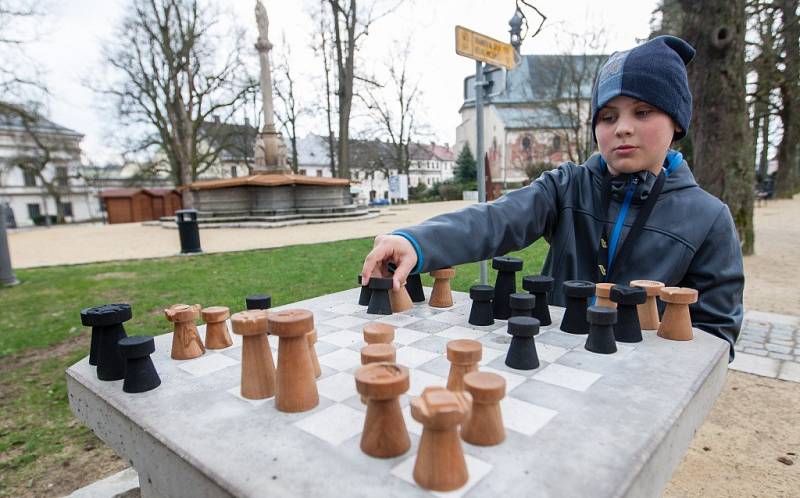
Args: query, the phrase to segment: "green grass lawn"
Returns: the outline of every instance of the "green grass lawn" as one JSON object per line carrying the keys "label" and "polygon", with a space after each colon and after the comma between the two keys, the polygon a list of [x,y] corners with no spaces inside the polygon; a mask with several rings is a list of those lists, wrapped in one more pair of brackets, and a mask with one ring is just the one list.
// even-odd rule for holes
{"label": "green grass lawn", "polygon": [[[172,331],[163,316],[163,309],[177,302],[227,306],[234,312],[243,309],[245,296],[254,293],[270,293],[276,306],[354,287],[365,256],[372,246],[371,238],[336,242],[254,251],[23,270],[15,272],[23,284],[9,288],[0,288],[0,464],[0,496],[15,496],[28,489],[31,494],[47,489],[44,482],[54,467],[64,468],[87,446],[100,445],[88,430],[76,423],[69,410],[63,371],[87,353],[89,329],[81,326],[79,312],[85,307],[114,302],[127,302],[133,306],[133,319],[125,324],[128,335],[159,334]],[[512,254],[525,260],[524,274],[538,273],[546,255],[547,243],[540,241],[530,247]],[[463,292],[478,281],[478,263],[459,266],[452,288]],[[423,277],[423,285],[433,285],[428,275]],[[489,283],[494,281],[494,272],[490,269]]]}

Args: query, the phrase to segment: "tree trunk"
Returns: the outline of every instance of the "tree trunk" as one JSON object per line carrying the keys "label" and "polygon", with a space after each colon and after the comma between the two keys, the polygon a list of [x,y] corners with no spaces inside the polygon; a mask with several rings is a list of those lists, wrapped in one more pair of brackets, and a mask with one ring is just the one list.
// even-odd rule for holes
{"label": "tree trunk", "polygon": [[744,0],[709,0],[702,2],[680,0],[684,11],[683,35],[697,50],[696,59],[689,67],[689,82],[693,97],[693,116],[690,130],[694,148],[692,161],[694,174],[701,187],[720,198],[731,210],[744,254],[752,254],[754,246],[753,215],[754,165],[750,150],[751,136],[749,129],[745,89],[744,37],[745,33],[745,15]]}
{"label": "tree trunk", "polygon": [[797,14],[798,0],[780,0],[776,2],[782,12],[782,20],[785,51],[784,61],[785,67],[781,86],[782,108],[780,114],[783,126],[783,133],[781,141],[778,147],[778,169],[776,177],[776,196],[780,198],[791,198],[797,190],[798,186],[797,172],[799,156],[798,145],[800,141],[800,122],[798,118],[800,106],[800,27]]}

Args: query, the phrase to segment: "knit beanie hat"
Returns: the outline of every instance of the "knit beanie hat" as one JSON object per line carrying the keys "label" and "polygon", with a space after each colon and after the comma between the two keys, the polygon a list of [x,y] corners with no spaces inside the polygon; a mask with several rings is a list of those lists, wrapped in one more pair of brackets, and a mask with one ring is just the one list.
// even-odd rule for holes
{"label": "knit beanie hat", "polygon": [[623,95],[651,104],[669,115],[682,130],[674,134],[673,140],[679,140],[686,135],[690,123],[692,108],[692,97],[689,89],[686,66],[694,57],[695,49],[685,41],[673,36],[663,35],[655,38],[628,51],[616,52],[610,56],[601,69],[596,80],[592,97],[592,129],[593,137],[598,113],[609,101],[618,96]]}

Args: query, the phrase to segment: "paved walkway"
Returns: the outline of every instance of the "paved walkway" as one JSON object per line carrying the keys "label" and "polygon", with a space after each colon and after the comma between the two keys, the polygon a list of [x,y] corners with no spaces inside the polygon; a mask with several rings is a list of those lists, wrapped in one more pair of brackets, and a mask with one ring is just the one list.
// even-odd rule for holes
{"label": "paved walkway", "polygon": [[796,382],[800,382],[800,317],[755,311],[749,311],[745,313],[741,334],[735,348],[736,352],[736,359],[728,366],[732,369],[762,376]]}

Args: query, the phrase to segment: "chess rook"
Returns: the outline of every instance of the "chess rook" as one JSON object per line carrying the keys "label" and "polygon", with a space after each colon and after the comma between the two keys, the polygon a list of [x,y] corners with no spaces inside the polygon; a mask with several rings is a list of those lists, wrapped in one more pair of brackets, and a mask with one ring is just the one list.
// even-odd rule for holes
{"label": "chess rook", "polygon": [[492,300],[494,296],[494,287],[487,285],[478,284],[471,286],[469,292],[472,303],[468,323],[479,326],[493,325],[494,321]]}
{"label": "chess rook", "polygon": [[401,455],[410,449],[410,441],[398,397],[409,390],[409,371],[404,367],[389,362],[379,362],[363,366],[356,371],[355,378],[357,390],[367,402],[367,408],[360,446],[364,453],[377,458],[389,458]]}
{"label": "chess rook", "polygon": [[269,312],[259,309],[236,312],[231,318],[232,329],[235,334],[242,335],[241,396],[248,399],[264,399],[274,396],[276,392],[276,373],[272,355],[267,336]]}
{"label": "chess rook", "polygon": [[478,371],[478,363],[481,359],[482,355],[482,346],[480,342],[468,339],[458,339],[449,341],[446,346],[447,352],[447,358],[451,363],[447,384],[447,389],[453,391],[464,391],[464,386],[463,378],[467,373]]}
{"label": "chess rook", "polygon": [[230,316],[229,308],[220,306],[215,306],[201,309],[201,316],[206,324],[205,345],[206,349],[223,349],[232,345],[232,340],[227,327],[226,321]]}
{"label": "chess rook", "polygon": [[174,329],[171,354],[171,358],[177,360],[186,360],[198,357],[205,353],[205,347],[201,340],[196,327],[195,321],[198,317],[201,307],[199,304],[192,305],[180,304],[176,304],[164,310],[166,319],[174,324]]}
{"label": "chess rook", "polygon": [[614,325],[617,320],[617,310],[603,306],[590,306],[587,310],[587,320],[590,325],[589,334],[585,343],[585,349],[594,353],[607,354],[615,353],[617,349],[614,334]]}
{"label": "chess rook", "polygon": [[693,340],[692,324],[688,305],[696,302],[698,298],[698,291],[690,288],[672,287],[664,287],[660,289],[660,299],[666,303],[665,310],[658,331],[658,336],[667,339],[681,341]]}
{"label": "chess rook", "polygon": [[594,305],[607,307],[617,309],[617,303],[613,302],[610,298],[610,293],[615,284],[608,282],[602,282],[595,285],[595,293],[596,299]]}
{"label": "chess rook", "polygon": [[123,323],[132,318],[132,310],[130,304],[118,303],[82,309],[80,313],[82,325],[92,327],[89,361],[90,365],[97,365],[97,378],[106,381],[123,379],[125,371],[125,364],[118,348],[118,341],[127,336]]}
{"label": "chess rook", "polygon": [[399,289],[396,290],[392,287],[389,291],[389,297],[391,309],[393,313],[398,313],[413,308],[413,303],[406,289],[406,285],[401,285]]}
{"label": "chess rook", "polygon": [[506,436],[499,402],[504,398],[506,389],[506,382],[504,378],[497,374],[486,372],[471,372],[464,377],[465,390],[471,394],[473,401],[471,414],[468,420],[461,430],[461,436],[463,440],[473,445],[484,446],[496,445],[502,442]]}
{"label": "chess rook", "polygon": [[533,310],[535,307],[535,303],[536,299],[534,295],[527,293],[514,293],[509,296],[509,306],[511,310],[511,316],[528,316],[532,317]]}
{"label": "chess rook", "polygon": [[308,344],[310,360],[314,371],[315,378],[319,378],[321,375],[321,369],[315,347],[316,342],[317,344],[318,337],[316,329],[314,329],[306,335],[306,337]]}
{"label": "chess rook", "polygon": [[309,410],[317,406],[319,399],[314,373],[309,354],[306,336],[314,327],[313,315],[310,311],[298,309],[289,309],[269,314],[268,318],[270,334],[279,337],[277,373],[277,387],[275,403],[277,410],[285,412],[300,412]]}
{"label": "chess rook", "polygon": [[125,372],[123,384],[123,391],[129,393],[140,393],[149,391],[159,386],[161,382],[150,356],[155,350],[154,338],[150,336],[134,336],[123,338],[118,341],[119,352],[125,360]]}
{"label": "chess rook", "polygon": [[504,256],[492,258],[492,268],[498,271],[495,284],[495,293],[493,302],[494,318],[506,320],[511,316],[511,310],[509,304],[509,296],[516,292],[516,272],[521,270],[523,266],[523,260],[514,257]]}
{"label": "chess rook", "polygon": [[389,324],[378,322],[371,322],[364,326],[362,331],[364,340],[367,344],[377,344],[381,343],[386,344],[391,344],[395,336],[395,327]]}
{"label": "chess rook", "polygon": [[370,299],[371,295],[371,291],[368,284],[366,285],[362,285],[362,276],[359,274],[357,277],[357,282],[360,287],[360,292],[359,297],[358,304],[364,306],[368,306]]}
{"label": "chess rook", "polygon": [[629,343],[641,342],[643,340],[637,307],[645,303],[647,299],[646,291],[643,288],[623,285],[616,285],[611,289],[610,296],[611,301],[617,305],[617,321],[614,327],[614,333],[616,341],[620,342]]}
{"label": "chess rook", "polygon": [[431,272],[430,275],[435,279],[434,284],[429,301],[429,305],[433,307],[442,308],[451,307],[453,304],[450,281],[455,275],[455,270],[452,268],[447,268],[443,269],[437,270]]}
{"label": "chess rook", "polygon": [[635,280],[630,282],[630,286],[643,288],[646,292],[647,298],[645,303],[638,306],[637,309],[641,328],[644,330],[658,330],[660,322],[658,308],[656,299],[659,295],[660,291],[665,285],[661,282],[648,280]]}
{"label": "chess rook", "polygon": [[587,319],[588,298],[594,295],[596,285],[592,282],[579,280],[570,280],[563,283],[563,291],[566,298],[566,307],[560,328],[562,331],[574,334],[587,334],[589,330]]}
{"label": "chess rook", "polygon": [[520,317],[509,317],[507,331],[513,337],[509,347],[505,361],[505,363],[508,367],[520,370],[530,370],[538,368],[540,364],[535,344],[534,336],[538,334],[540,325],[537,319],[530,317]]}
{"label": "chess rook", "polygon": [[472,403],[471,394],[464,392],[453,392],[441,387],[427,387],[418,398],[411,399],[411,416],[423,425],[423,430],[413,472],[414,479],[418,485],[425,489],[436,491],[451,491],[464,485],[468,480],[468,474],[462,446],[458,431],[459,425],[466,421],[470,413]]}
{"label": "chess rook", "polygon": [[373,314],[392,315],[392,310],[389,295],[389,291],[392,287],[394,281],[389,277],[371,277],[369,283],[370,295],[370,299],[367,312]]}
{"label": "chess rook", "polygon": [[407,279],[406,288],[411,299],[415,303],[425,302],[425,297],[420,274],[410,274]]}
{"label": "chess rook", "polygon": [[[361,366],[373,363],[385,362],[392,363],[396,363],[396,350],[395,346],[389,343],[373,343],[361,348],[360,354]],[[361,399],[362,403],[366,404],[367,400],[362,394]]]}
{"label": "chess rook", "polygon": [[541,326],[546,326],[552,324],[548,304],[548,293],[553,290],[554,282],[553,278],[545,275],[532,275],[523,277],[522,282],[523,289],[534,295],[536,300],[534,309],[532,314],[534,318],[539,320]]}
{"label": "chess rook", "polygon": [[246,310],[265,310],[271,308],[272,304],[270,295],[257,294],[253,294],[246,297]]}

